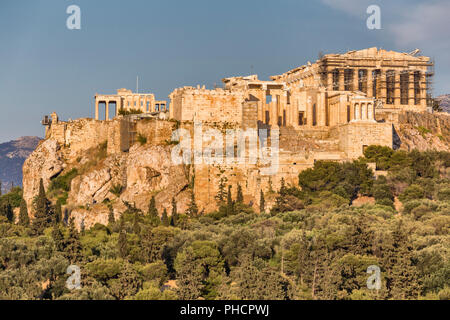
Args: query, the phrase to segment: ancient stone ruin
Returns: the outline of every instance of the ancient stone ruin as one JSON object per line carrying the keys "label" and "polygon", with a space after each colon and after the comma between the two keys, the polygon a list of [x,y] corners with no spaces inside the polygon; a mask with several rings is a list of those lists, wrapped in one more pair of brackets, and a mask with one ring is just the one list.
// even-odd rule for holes
{"label": "ancient stone ruin", "polygon": [[[180,203],[180,211],[187,206],[190,198],[187,188],[191,186],[200,209],[208,212],[216,207],[215,199],[220,181],[242,186],[245,200],[257,209],[260,191],[277,190],[282,178],[288,183],[298,183],[298,172],[314,165],[317,160],[346,161],[362,157],[365,146],[374,145],[394,147],[398,144],[397,132],[399,121],[406,112],[431,112],[431,81],[433,74],[433,64],[429,58],[412,53],[393,52],[376,48],[324,55],[317,61],[271,77],[270,81],[259,80],[257,75],[223,78],[223,87],[210,90],[202,86],[177,88],[169,95],[170,103],[155,100],[154,94],[133,93],[129,90],[119,89],[116,95],[95,95],[95,119],[80,119],[73,121],[60,121],[55,113],[43,122],[46,126],[46,140],[56,142],[48,147],[59,154],[50,172],[46,172],[42,164],[38,176],[30,177],[31,159],[24,165],[24,196],[29,203],[37,191],[38,177],[43,177],[48,181],[72,162],[57,159],[74,159],[105,142],[109,162],[108,179],[101,179],[102,185],[91,187],[92,192],[82,196],[69,194],[72,206],[80,206],[92,199],[98,205],[105,199],[113,197],[108,191],[110,186],[119,183],[125,188],[121,200],[135,200],[138,206],[145,208],[151,195],[156,195],[159,206],[169,208],[170,197],[175,196]],[[279,143],[277,174],[264,175],[262,163],[200,163],[177,165],[170,163],[170,154],[178,142],[172,142],[173,130],[182,128],[193,135],[196,123],[202,123],[204,130],[212,129],[224,133],[229,129],[277,130]],[[99,105],[105,105],[105,120],[99,120]],[[153,155],[158,161],[143,159],[144,155]],[[109,105],[115,105],[115,112],[110,112]],[[81,190],[79,185],[73,185],[73,190]],[[80,184],[81,177],[71,182]],[[102,168],[94,168],[98,174]],[[206,146],[211,142],[203,141]],[[267,201],[270,207],[270,196]]]}

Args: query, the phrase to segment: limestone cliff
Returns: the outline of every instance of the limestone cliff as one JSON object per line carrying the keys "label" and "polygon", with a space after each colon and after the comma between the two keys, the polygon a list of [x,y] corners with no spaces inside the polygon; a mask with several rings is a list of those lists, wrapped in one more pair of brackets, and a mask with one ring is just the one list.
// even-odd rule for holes
{"label": "limestone cliff", "polygon": [[[171,213],[171,198],[175,197],[180,213],[187,209],[191,196],[189,189],[189,173],[184,165],[172,165],[171,158],[171,150],[173,146],[163,142],[135,143],[125,152],[108,152],[114,146],[107,146],[107,142],[114,143],[113,139],[108,140],[108,130],[110,137],[116,123],[112,121],[103,124],[105,134],[103,138],[96,128],[94,144],[90,138],[89,128],[94,128],[93,121],[83,120],[79,122],[74,121],[70,126],[70,138],[65,133],[61,136],[49,132],[46,140],[42,141],[36,149],[25,162],[23,169],[24,197],[29,207],[38,192],[39,180],[43,179],[45,188],[52,200],[63,199],[64,208],[70,210],[78,226],[83,219],[85,226],[89,227],[98,222],[107,223],[109,210],[108,206],[112,206],[116,215],[125,210],[124,202],[133,203],[146,213],[151,196],[155,196],[158,208],[161,212],[165,208]],[[70,185],[68,192],[52,187],[52,181],[69,174],[76,171],[75,176],[69,181]],[[164,128],[159,128],[159,139]],[[85,136],[85,142],[80,137],[83,132]],[[105,138],[104,144],[97,142]],[[71,140],[75,135],[77,139]]]}
{"label": "limestone cliff", "polygon": [[408,151],[415,149],[422,151],[431,150],[450,151],[450,114],[444,113],[435,113],[437,114],[424,113],[404,112],[399,117],[399,123],[395,127],[397,135],[394,140],[394,147],[397,148]]}
{"label": "limestone cliff", "polygon": [[[52,201],[61,200],[79,226],[82,220],[87,228],[98,222],[106,224],[110,206],[118,217],[125,209],[125,202],[134,204],[146,213],[150,199],[154,194],[160,214],[164,208],[171,213],[171,199],[175,196],[179,213],[186,212],[193,192],[200,210],[208,213],[216,208],[215,196],[222,180],[233,187],[233,197],[238,183],[242,188],[245,202],[251,204],[257,211],[261,189],[265,194],[267,208],[273,203],[273,190],[278,190],[282,177],[288,183],[297,184],[299,171],[312,166],[316,160],[348,160],[340,150],[337,135],[315,130],[313,137],[286,129],[280,131],[280,165],[276,175],[262,176],[260,166],[246,164],[240,165],[174,165],[170,154],[175,146],[170,140],[172,133],[181,123],[171,121],[149,120],[127,121],[116,119],[109,121],[98,121],[90,119],[81,119],[76,121],[52,124],[45,138],[25,162],[23,169],[24,197],[30,208],[33,198],[38,193],[39,181],[42,177],[48,194]],[[446,114],[435,114],[406,112],[401,114],[394,126],[394,148],[408,150],[450,150],[450,116]],[[55,184],[59,180],[70,184],[64,191],[64,183]],[[189,124],[181,124],[186,130],[192,130]]]}

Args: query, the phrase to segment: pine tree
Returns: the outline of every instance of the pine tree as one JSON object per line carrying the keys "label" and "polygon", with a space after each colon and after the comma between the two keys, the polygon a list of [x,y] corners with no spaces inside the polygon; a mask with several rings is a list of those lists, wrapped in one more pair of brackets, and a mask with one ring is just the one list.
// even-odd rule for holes
{"label": "pine tree", "polygon": [[0,179],[0,196],[2,196],[2,182]]}
{"label": "pine tree", "polygon": [[285,196],[287,193],[287,189],[286,187],[284,178],[282,178],[281,181],[281,185],[280,190],[279,192],[280,196]]}
{"label": "pine tree", "polygon": [[172,212],[170,224],[172,226],[176,226],[178,221],[178,219],[177,204],[175,199],[173,196],[172,201]]}
{"label": "pine tree", "polygon": [[60,201],[57,201],[55,206],[55,210],[54,219],[55,224],[59,224],[62,220],[62,206]]}
{"label": "pine tree", "polygon": [[236,201],[238,204],[242,204],[244,200],[243,195],[242,188],[239,183],[237,187],[237,197]]}
{"label": "pine tree", "polygon": [[226,193],[225,188],[226,187],[225,183],[227,180],[225,177],[221,177],[218,188],[218,192],[215,198],[220,206],[221,205],[225,202],[225,200]]}
{"label": "pine tree", "polygon": [[67,208],[65,209],[64,210],[63,222],[66,227],[69,223],[69,211]]}
{"label": "pine tree", "polygon": [[109,208],[108,221],[108,226],[113,226],[115,223],[115,219],[113,207],[110,204]]}
{"label": "pine tree", "polygon": [[233,215],[234,213],[234,203],[232,199],[231,188],[230,184],[228,187],[227,202],[227,215]]}
{"label": "pine tree", "polygon": [[141,228],[139,222],[139,217],[138,212],[135,212],[133,222],[133,230],[134,234],[139,235],[141,231]]}
{"label": "pine tree", "polygon": [[195,198],[194,192],[192,192],[191,195],[191,201],[190,205],[188,209],[188,215],[192,217],[194,217],[198,215],[198,207],[196,203]]}
{"label": "pine tree", "polygon": [[65,243],[65,249],[64,251],[67,257],[71,263],[74,263],[81,260],[82,258],[82,246],[80,241],[78,232],[75,226],[74,219],[75,218],[71,218],[70,220],[69,227],[69,233],[68,238]]}
{"label": "pine tree", "polygon": [[123,220],[122,218],[121,223],[119,236],[118,243],[118,247],[119,255],[122,259],[126,259],[128,256],[128,250],[127,235],[123,224]]}
{"label": "pine tree", "polygon": [[262,190],[260,190],[260,212],[263,213],[265,212],[265,201],[264,194]]}
{"label": "pine tree", "polygon": [[28,227],[30,223],[30,220],[28,214],[27,205],[24,199],[22,199],[20,205],[19,221],[19,225],[26,227]]}
{"label": "pine tree", "polygon": [[83,217],[82,220],[80,224],[80,232],[83,236],[85,232],[85,220]]}
{"label": "pine tree", "polygon": [[161,220],[162,224],[167,227],[170,224],[166,209],[164,209]]}
{"label": "pine tree", "polygon": [[10,223],[14,223],[14,213],[12,207],[10,203],[8,203],[4,205],[4,213],[6,217]]}
{"label": "pine tree", "polygon": [[149,216],[153,218],[154,217],[158,217],[158,212],[156,206],[156,201],[154,196],[152,196],[151,200],[150,200],[148,212]]}
{"label": "pine tree", "polygon": [[60,229],[59,225],[57,224],[56,223],[53,227],[52,231],[52,235],[51,233],[53,240],[54,240],[57,251],[64,251],[64,247],[65,245],[64,240],[64,236]]}
{"label": "pine tree", "polygon": [[407,232],[400,221],[396,226],[392,234],[392,243],[388,244],[383,254],[383,261],[386,268],[386,285],[390,295],[394,299],[417,299],[421,288],[418,277],[418,272],[416,268],[413,264],[413,248],[411,247]]}
{"label": "pine tree", "polygon": [[49,201],[46,197],[45,191],[42,178],[39,186],[39,192],[35,204],[35,215],[32,223],[33,229],[37,234],[42,234],[45,228],[46,228],[51,224],[52,220],[52,212]]}

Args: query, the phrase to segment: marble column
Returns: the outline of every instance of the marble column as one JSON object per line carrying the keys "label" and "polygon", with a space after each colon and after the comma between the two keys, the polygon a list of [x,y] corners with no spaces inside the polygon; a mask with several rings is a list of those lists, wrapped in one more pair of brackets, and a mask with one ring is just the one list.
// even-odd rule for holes
{"label": "marble column", "polygon": [[378,78],[378,82],[381,89],[380,91],[381,91],[380,95],[382,95],[378,98],[383,99],[384,103],[387,103],[387,84],[386,71],[384,70],[380,70],[380,73]]}
{"label": "marble column", "polygon": [[99,102],[96,98],[95,103],[95,120],[99,120]]}
{"label": "marble column", "polygon": [[361,120],[367,120],[367,105],[366,103],[362,103],[361,106]]}
{"label": "marble column", "polygon": [[372,98],[374,96],[373,89],[373,73],[372,75],[373,69],[367,69],[367,83],[366,81],[367,87],[367,97]]}
{"label": "marble column", "polygon": [[375,121],[375,118],[374,113],[375,115],[374,108],[374,104],[370,103],[368,104],[367,105],[367,110],[368,108],[367,115],[368,120],[373,121]]}
{"label": "marble column", "polygon": [[400,97],[401,99],[400,81],[401,80],[400,78],[401,76],[399,71],[395,71],[395,78],[394,76],[395,81],[394,88],[394,105],[398,105],[397,106],[401,104]]}
{"label": "marble column", "polygon": [[353,91],[359,91],[359,70],[357,69],[352,69],[353,75]]}
{"label": "marble column", "polygon": [[415,89],[414,84],[414,72],[410,72],[409,75],[409,90],[408,101],[408,105],[414,106],[413,105],[415,104],[414,93]]}
{"label": "marble column", "polygon": [[359,103],[355,103],[354,106],[355,119],[353,119],[357,121],[361,119],[360,108],[360,107]]}
{"label": "marble column", "polygon": [[331,91],[332,89],[333,91],[333,74],[330,70],[328,73],[327,71],[327,90]]}
{"label": "marble column", "polygon": [[109,100],[108,100],[106,101],[105,102],[105,120],[109,120]]}
{"label": "marble column", "polygon": [[344,91],[345,89],[345,74],[344,76],[345,71],[344,70],[346,69],[339,69],[339,89],[340,91]]}

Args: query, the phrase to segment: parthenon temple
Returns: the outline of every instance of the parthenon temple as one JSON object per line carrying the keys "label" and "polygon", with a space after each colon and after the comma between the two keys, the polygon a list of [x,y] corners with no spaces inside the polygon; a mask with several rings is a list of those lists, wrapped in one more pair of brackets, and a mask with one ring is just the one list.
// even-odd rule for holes
{"label": "parthenon temple", "polygon": [[95,94],[95,119],[99,121],[99,108],[100,104],[105,104],[105,120],[110,120],[110,106],[114,105],[115,109],[114,112],[114,116],[117,116],[121,110],[129,112],[131,111],[145,113],[163,112],[167,111],[167,101],[156,101],[154,94],[148,93],[134,93],[130,90],[122,88],[117,90],[117,95],[103,95]]}
{"label": "parthenon temple", "polygon": [[269,80],[260,80],[257,75],[240,76],[224,78],[222,88],[208,89],[203,86],[187,86],[175,89],[170,95],[170,109],[165,101],[156,101],[153,94],[134,93],[125,89],[119,89],[116,95],[95,95],[95,119],[99,119],[99,104],[106,104],[105,118],[109,120],[111,103],[115,105],[115,115],[133,113],[149,114],[140,117],[154,117],[155,113],[159,113],[159,119],[170,119],[182,122],[228,123],[247,128],[267,127],[284,129],[283,134],[290,137],[293,143],[305,135],[332,139],[336,136],[339,144],[335,149],[346,154],[337,156],[336,159],[359,157],[367,145],[374,144],[393,146],[393,126],[403,111],[425,112],[431,110],[432,78],[434,74],[434,64],[429,57],[419,55],[419,50],[409,53],[397,52],[374,48],[363,49],[342,54],[331,54],[321,55],[317,61],[296,68],[279,75],[272,76]]}
{"label": "parthenon temple", "polygon": [[295,128],[308,127],[326,127],[358,121],[370,121],[381,120],[382,115],[389,113],[393,114],[406,110],[422,112],[427,110],[430,96],[431,80],[433,73],[433,64],[428,57],[417,56],[417,52],[411,53],[403,53],[370,48],[364,50],[348,52],[344,54],[326,54],[315,62],[294,69],[280,75],[272,76],[270,81],[262,81],[255,75],[227,78],[223,79],[224,88],[212,90],[189,87],[177,89],[170,95],[171,103],[170,117],[178,120],[203,121],[225,121],[238,122],[242,121],[242,105],[255,104],[257,108],[257,120],[272,126],[291,126]]}

